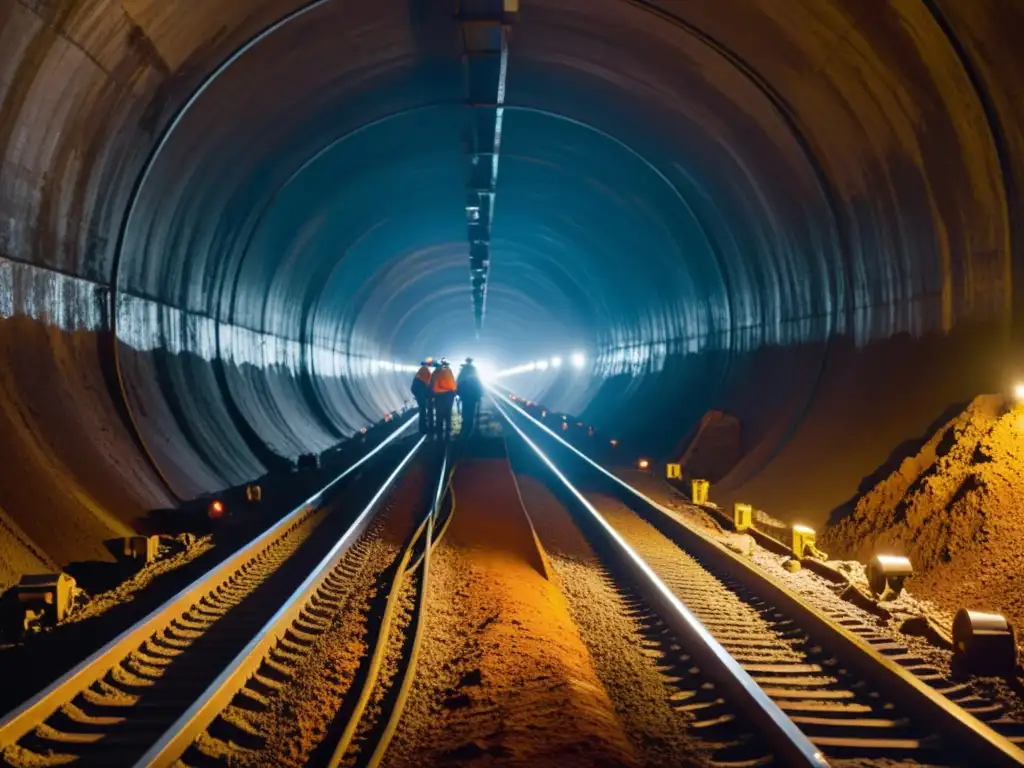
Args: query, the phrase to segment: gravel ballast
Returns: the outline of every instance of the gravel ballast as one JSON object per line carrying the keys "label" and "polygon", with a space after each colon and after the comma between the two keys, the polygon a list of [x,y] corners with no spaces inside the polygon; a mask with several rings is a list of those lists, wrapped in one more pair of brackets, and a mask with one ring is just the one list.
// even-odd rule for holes
{"label": "gravel ballast", "polygon": [[[475,461],[472,474],[461,467],[455,476],[456,514],[449,530],[433,557],[427,619],[416,683],[385,764],[391,766],[455,765],[626,766],[643,764],[607,694],[558,586],[543,576],[531,528],[519,504],[507,463],[502,460]],[[501,538],[492,535],[496,530],[506,532]]]}

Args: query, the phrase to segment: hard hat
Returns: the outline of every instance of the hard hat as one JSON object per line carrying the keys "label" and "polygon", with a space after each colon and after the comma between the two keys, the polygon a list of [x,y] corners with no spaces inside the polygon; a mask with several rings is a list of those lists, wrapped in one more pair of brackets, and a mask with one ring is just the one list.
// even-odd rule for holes
{"label": "hard hat", "polygon": [[473,363],[473,358],[471,357],[467,357],[465,360],[465,364],[467,364],[468,365]]}
{"label": "hard hat", "polygon": [[449,366],[449,363],[447,359],[442,357],[440,361],[441,366],[445,367]]}

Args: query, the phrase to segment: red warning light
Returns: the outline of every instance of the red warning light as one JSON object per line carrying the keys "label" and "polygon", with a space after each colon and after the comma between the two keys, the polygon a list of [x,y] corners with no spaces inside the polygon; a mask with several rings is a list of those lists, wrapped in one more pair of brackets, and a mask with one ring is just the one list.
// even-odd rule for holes
{"label": "red warning light", "polygon": [[567,422],[563,421],[561,427],[561,428],[563,432],[568,430],[569,426]]}
{"label": "red warning light", "polygon": [[209,506],[208,514],[211,519],[217,519],[223,516],[224,510],[224,504],[218,500],[214,500]]}

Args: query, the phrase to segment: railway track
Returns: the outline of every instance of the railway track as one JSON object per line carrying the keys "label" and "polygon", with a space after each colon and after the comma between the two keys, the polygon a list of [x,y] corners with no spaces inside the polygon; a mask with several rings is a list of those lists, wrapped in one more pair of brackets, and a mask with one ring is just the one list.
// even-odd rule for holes
{"label": "railway track", "polygon": [[[650,636],[652,652],[660,654],[668,668],[697,671],[715,681],[714,696],[681,689],[680,700],[695,705],[697,728],[715,727],[729,741],[730,727],[744,731],[753,723],[780,763],[791,765],[824,765],[828,759],[910,762],[922,765],[1022,765],[1024,754],[1013,742],[1024,733],[1019,724],[1003,720],[999,707],[970,695],[887,637],[874,633],[858,619],[820,613],[759,569],[700,532],[692,529],[572,448],[518,406],[495,397],[496,408],[548,468],[553,489],[573,512],[617,583],[637,600],[637,614]],[[679,643],[659,646],[658,639],[668,629]],[[745,723],[736,723],[738,711]]]}
{"label": "railway track", "polygon": [[[432,473],[429,498],[423,503],[396,501],[357,537],[315,571],[293,604],[307,607],[281,612],[261,634],[266,640],[252,644],[231,667],[233,674],[217,682],[197,704],[204,706],[204,727],[186,712],[136,765],[220,766],[241,741],[249,754],[242,759],[261,764],[276,764],[275,750],[283,745],[268,745],[266,731],[239,730],[230,712],[264,711],[275,696],[292,713],[301,708],[303,667],[324,661],[314,650],[315,644],[337,629],[336,620],[346,612],[360,616],[359,603],[370,604],[365,620],[367,650],[316,745],[307,758],[310,765],[378,765],[393,735],[415,673],[431,552],[454,512],[454,502],[444,505],[451,474],[446,450]],[[385,565],[378,556],[387,548],[382,541],[402,535],[405,540]],[[411,593],[411,607],[404,604]]]}
{"label": "railway track", "polygon": [[[437,477],[433,496],[419,523],[406,541],[390,575],[384,579],[383,590],[387,596],[380,621],[376,628],[365,674],[361,676],[349,697],[352,705],[344,707],[337,720],[346,724],[333,747],[327,766],[357,765],[376,768],[383,760],[404,710],[416,671],[428,588],[431,553],[440,541],[455,512],[455,501],[450,487],[455,468],[449,469],[449,455],[446,449]],[[403,633],[397,626],[398,601],[406,588],[414,593],[411,615]],[[386,679],[382,672],[385,656],[392,645],[398,645],[400,662],[396,671]],[[378,705],[371,713],[370,705],[374,699]]]}
{"label": "railway track", "polygon": [[[408,451],[393,442],[405,432],[407,424],[282,520],[0,721],[0,761],[8,767],[51,763],[106,766],[171,764],[249,677],[258,670],[262,652],[272,648],[288,633],[314,632],[322,628],[329,605],[332,570],[366,527],[380,499],[424,444],[422,438]],[[353,522],[331,513],[335,505],[327,498],[342,480],[351,476],[354,482],[345,499],[369,500]]]}

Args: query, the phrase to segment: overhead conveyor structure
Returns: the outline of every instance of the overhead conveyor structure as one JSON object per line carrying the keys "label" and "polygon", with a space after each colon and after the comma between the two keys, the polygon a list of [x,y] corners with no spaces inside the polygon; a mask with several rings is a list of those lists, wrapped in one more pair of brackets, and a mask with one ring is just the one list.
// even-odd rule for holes
{"label": "overhead conveyor structure", "polygon": [[512,22],[518,17],[519,0],[457,0],[457,19],[460,25],[463,84],[467,110],[462,142],[466,163],[466,207],[470,270],[476,331],[478,336],[483,327],[490,262],[492,228],[496,196],[508,60],[508,46]]}

